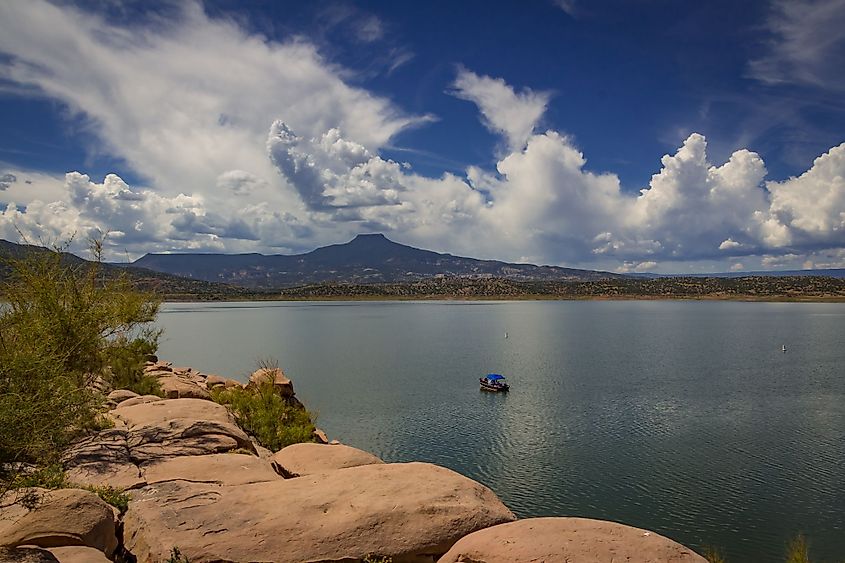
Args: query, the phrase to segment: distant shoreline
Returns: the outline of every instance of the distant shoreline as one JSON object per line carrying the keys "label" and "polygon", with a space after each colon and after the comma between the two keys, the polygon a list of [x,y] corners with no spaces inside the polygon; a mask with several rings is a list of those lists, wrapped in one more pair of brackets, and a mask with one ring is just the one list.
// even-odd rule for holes
{"label": "distant shoreline", "polygon": [[317,296],[306,297],[276,295],[260,296],[222,296],[218,298],[209,298],[205,296],[186,297],[174,296],[162,296],[165,303],[227,303],[246,302],[250,303],[271,302],[380,302],[384,301],[399,302],[438,301],[458,302],[489,301],[519,302],[530,301],[705,301],[712,302],[721,301],[744,302],[785,303],[845,303],[845,296],[731,296],[570,296],[528,295],[518,296],[511,295],[491,296],[455,296],[433,295],[405,296],[371,296],[349,295]]}

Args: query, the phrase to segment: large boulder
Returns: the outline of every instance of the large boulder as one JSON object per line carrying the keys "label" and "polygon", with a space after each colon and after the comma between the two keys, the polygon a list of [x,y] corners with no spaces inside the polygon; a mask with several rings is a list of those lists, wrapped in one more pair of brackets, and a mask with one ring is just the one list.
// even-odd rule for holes
{"label": "large boulder", "polygon": [[171,458],[145,466],[143,470],[144,477],[149,484],[160,483],[168,481],[183,480],[200,483],[210,483],[231,486],[277,480],[281,478],[274,470],[269,462],[256,456],[231,453],[197,456],[184,456]]}
{"label": "large boulder", "polygon": [[145,404],[153,402],[157,402],[163,400],[162,397],[155,395],[142,395],[142,396],[131,398],[120,402],[117,406],[122,407],[127,407],[141,404]]}
{"label": "large boulder", "polygon": [[540,561],[560,561],[587,562],[622,561],[629,563],[706,563],[705,559],[690,549],[655,533],[612,522],[580,518],[532,518],[495,526],[472,533],[460,539],[437,563],[532,563]]}
{"label": "large boulder", "polygon": [[237,449],[255,453],[252,443],[247,435],[237,426],[231,413],[223,406],[209,400],[189,399],[171,399],[125,407],[121,405],[110,413],[127,427],[127,444],[132,461],[140,465],[176,456],[221,453]]}
{"label": "large boulder", "polygon": [[108,394],[107,398],[117,404],[129,399],[135,398],[140,396],[138,394],[130,390],[124,389],[115,390]]}
{"label": "large boulder", "polygon": [[110,563],[111,559],[107,558],[104,553],[93,548],[81,546],[69,546],[67,547],[55,547],[48,550],[56,559],[60,563]]}
{"label": "large boulder", "polygon": [[272,383],[275,391],[281,396],[285,398],[290,398],[294,396],[294,391],[292,381],[288,379],[280,368],[261,368],[253,373],[249,379],[248,388],[254,388],[258,387],[262,384],[268,382]]}
{"label": "large boulder", "polygon": [[80,440],[70,446],[65,452],[62,459],[68,481],[78,485],[99,486],[109,486],[124,490],[142,486],[145,482],[137,465],[132,461],[127,440],[128,430],[117,428],[112,428],[95,433]]}
{"label": "large boulder", "polygon": [[0,532],[0,545],[9,547],[28,546],[35,546],[47,548],[67,546],[85,546],[94,548],[111,557],[118,544],[116,533],[117,518],[116,511],[92,492],[79,489],[61,489],[40,493],[39,501],[36,506]]}
{"label": "large boulder", "polygon": [[272,461],[280,474],[287,478],[296,477],[340,469],[365,465],[384,463],[381,459],[370,453],[345,445],[330,445],[314,443],[301,443],[288,446],[273,455]]}
{"label": "large boulder", "polygon": [[425,463],[364,465],[295,479],[270,481],[232,487],[184,481],[171,481],[150,485],[136,492],[124,519],[124,546],[142,563],[165,561],[172,546],[177,546],[192,563],[216,561],[273,561],[277,563],[300,563],[304,561],[361,561],[369,554],[389,556],[396,563],[423,561],[428,562],[447,551],[456,540],[476,530],[513,520],[514,516],[489,489],[448,469]]}
{"label": "large boulder", "polygon": [[191,379],[181,375],[168,375],[163,377],[159,377],[158,380],[161,390],[165,397],[170,399],[183,398],[189,398],[211,400],[211,396],[206,387]]}

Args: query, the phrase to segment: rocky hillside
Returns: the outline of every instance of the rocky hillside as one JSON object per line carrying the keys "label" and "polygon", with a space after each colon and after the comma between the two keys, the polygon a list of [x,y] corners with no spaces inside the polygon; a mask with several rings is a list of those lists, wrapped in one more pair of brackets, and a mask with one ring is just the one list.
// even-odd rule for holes
{"label": "rocky hillside", "polygon": [[[567,517],[518,520],[490,489],[453,471],[427,463],[386,463],[372,454],[332,441],[315,431],[315,442],[294,444],[272,453],[256,444],[255,438],[245,433],[227,407],[210,400],[210,388],[242,386],[236,381],[161,362],[148,364],[146,372],[158,378],[167,397],[139,396],[127,390],[110,391],[112,428],[98,431],[70,447],[63,456],[67,476],[78,488],[16,492],[0,499],[0,560],[73,563],[135,562],[139,563],[186,562],[196,563],[257,561],[291,563],[324,561],[416,563],[555,561],[603,561],[705,563],[705,559],[687,548],[655,533],[610,522]],[[293,399],[293,385],[278,369],[256,371],[247,387],[268,381],[282,397]],[[98,491],[125,492],[129,499],[121,512],[84,487]]]}
{"label": "rocky hillside", "polygon": [[371,283],[393,283],[425,280],[441,276],[450,277],[499,278],[511,280],[528,280],[583,281],[624,277],[613,273],[526,264],[514,264],[491,260],[480,260],[427,251],[396,243],[379,234],[358,235],[352,242],[323,247],[302,255],[220,254],[147,254],[132,264],[136,266],[195,279],[232,284],[252,288],[277,288],[325,282],[366,284]]}
{"label": "rocky hillside", "polygon": [[[140,290],[153,292],[165,299],[211,300],[261,297],[253,292],[240,287],[181,277],[142,268],[129,267],[122,265],[102,263],[98,265],[107,279],[122,275],[127,277],[134,287]],[[29,255],[38,255],[54,251],[40,246],[18,244],[0,239],[0,284],[8,276],[11,270],[8,264],[8,258],[22,258]],[[67,266],[84,269],[92,267],[93,263],[65,251],[61,256],[62,263]]]}
{"label": "rocky hillside", "polygon": [[501,279],[479,279],[449,278],[390,284],[316,284],[280,290],[279,296],[284,299],[410,299],[435,298],[443,299],[502,298],[599,299],[608,298],[631,299],[664,299],[675,298],[700,299],[791,300],[845,300],[845,279],[837,278],[801,276],[789,277],[765,277],[739,278],[657,278],[653,279],[633,278],[600,280],[585,282],[530,282]]}

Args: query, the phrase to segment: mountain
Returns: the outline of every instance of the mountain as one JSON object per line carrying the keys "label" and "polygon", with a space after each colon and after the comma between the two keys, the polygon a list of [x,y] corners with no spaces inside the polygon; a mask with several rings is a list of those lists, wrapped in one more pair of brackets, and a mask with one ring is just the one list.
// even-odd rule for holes
{"label": "mountain", "polygon": [[441,277],[499,278],[517,281],[589,281],[624,277],[614,273],[527,264],[517,264],[461,257],[419,249],[393,242],[381,234],[359,235],[347,243],[322,247],[308,253],[296,255],[226,254],[148,254],[134,262],[133,266],[206,281],[223,282],[251,288],[278,288],[326,282],[364,284],[409,282]]}
{"label": "mountain", "polygon": [[[102,263],[99,265],[104,276],[108,279],[113,279],[119,276],[125,276],[134,287],[143,291],[151,291],[166,299],[182,299],[201,300],[232,299],[254,297],[254,293],[240,287],[186,278],[141,268],[129,267],[122,265]],[[6,280],[12,270],[8,261],[33,256],[44,255],[54,251],[40,246],[19,244],[0,239],[0,283]],[[94,266],[94,263],[64,251],[61,255],[61,261],[64,266],[83,270]]]}

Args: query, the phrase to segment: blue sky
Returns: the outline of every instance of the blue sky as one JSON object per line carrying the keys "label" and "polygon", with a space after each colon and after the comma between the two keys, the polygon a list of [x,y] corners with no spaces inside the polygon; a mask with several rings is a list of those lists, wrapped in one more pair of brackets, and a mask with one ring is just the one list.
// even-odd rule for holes
{"label": "blue sky", "polygon": [[521,2],[134,2],[92,1],[52,4],[36,0],[0,6],[0,237],[47,240],[108,230],[111,254],[135,256],[148,251],[299,252],[376,230],[407,244],[465,255],[627,271],[711,271],[845,266],[845,6],[845,0],[799,0],[791,2],[712,2],[541,0]]}

